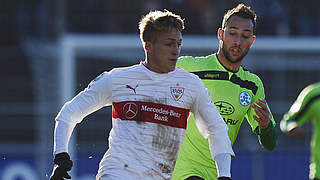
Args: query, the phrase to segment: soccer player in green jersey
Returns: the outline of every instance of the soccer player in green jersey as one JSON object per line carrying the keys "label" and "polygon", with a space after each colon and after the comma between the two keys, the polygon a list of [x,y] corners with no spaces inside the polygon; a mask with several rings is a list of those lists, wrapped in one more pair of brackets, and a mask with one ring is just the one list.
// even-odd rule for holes
{"label": "soccer player in green jersey", "polygon": [[280,126],[281,130],[287,134],[292,137],[299,136],[303,134],[303,129],[300,127],[311,118],[313,121],[313,134],[311,142],[311,159],[309,176],[310,180],[320,180],[320,113],[319,109],[320,105],[320,82],[309,85],[303,89],[299,95],[297,99],[286,114],[285,113],[281,121]]}
{"label": "soccer player in green jersey", "polygon": [[[249,123],[253,131],[257,136],[261,145],[266,149],[270,150],[274,149],[277,143],[277,135],[275,129],[275,122],[266,102],[263,84],[259,77],[245,69],[241,66],[243,59],[248,52],[255,39],[256,15],[250,7],[240,4],[238,6],[228,11],[223,18],[222,27],[218,29],[217,35],[219,40],[219,48],[217,53],[204,57],[191,57],[189,56],[181,57],[176,65],[190,72],[197,74],[202,80],[211,93],[212,99],[229,128],[228,132],[230,139],[233,144],[238,134],[241,125],[245,118]],[[179,153],[173,175],[173,180],[199,180],[203,179],[208,180],[215,180],[218,176],[215,161],[211,158],[209,149],[208,140],[202,137],[195,124],[193,116],[190,116],[184,141]]]}

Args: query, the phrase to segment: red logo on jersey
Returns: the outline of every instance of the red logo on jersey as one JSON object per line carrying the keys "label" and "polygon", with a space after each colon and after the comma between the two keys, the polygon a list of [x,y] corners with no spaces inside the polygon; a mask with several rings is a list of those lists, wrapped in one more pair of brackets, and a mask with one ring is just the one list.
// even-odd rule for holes
{"label": "red logo on jersey", "polygon": [[128,88],[134,91],[135,95],[136,93],[136,89],[138,86],[137,84],[134,88],[129,85],[126,85],[126,88]]}
{"label": "red logo on jersey", "polygon": [[125,101],[121,102],[112,102],[113,106],[112,115],[113,118],[118,118],[122,120],[132,121],[136,121],[138,123],[143,122],[147,122],[165,125],[177,128],[181,128],[186,129],[187,121],[189,114],[189,109],[182,108],[168,105],[154,103],[150,102],[132,101]]}
{"label": "red logo on jersey", "polygon": [[171,94],[173,98],[177,101],[183,96],[184,92],[184,88],[180,87],[170,87]]}

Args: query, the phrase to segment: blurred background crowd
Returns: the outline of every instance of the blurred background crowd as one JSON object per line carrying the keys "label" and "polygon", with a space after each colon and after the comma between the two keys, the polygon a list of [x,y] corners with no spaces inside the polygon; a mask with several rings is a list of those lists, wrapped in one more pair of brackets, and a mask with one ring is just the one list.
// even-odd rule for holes
{"label": "blurred background crowd", "polygon": [[[18,42],[27,36],[32,36],[46,38],[53,36],[62,31],[68,32],[85,33],[138,33],[137,23],[140,19],[141,15],[152,9],[161,9],[165,8],[173,11],[179,14],[186,19],[186,27],[185,34],[215,34],[217,28],[221,23],[221,17],[229,7],[233,7],[241,1],[233,0],[222,1],[214,0],[113,0],[73,0],[65,1],[59,0],[55,1],[45,0],[22,1],[18,0],[2,0],[0,19],[2,26],[0,30],[0,41],[2,46]],[[317,8],[320,3],[316,0],[301,1],[287,0],[245,0],[244,3],[253,7],[259,16],[258,20],[257,31],[257,35],[286,36],[320,36],[320,13]]]}

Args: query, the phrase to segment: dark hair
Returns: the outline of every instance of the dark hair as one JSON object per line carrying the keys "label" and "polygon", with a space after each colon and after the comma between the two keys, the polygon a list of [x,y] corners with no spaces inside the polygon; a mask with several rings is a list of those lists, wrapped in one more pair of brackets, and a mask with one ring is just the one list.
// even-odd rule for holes
{"label": "dark hair", "polygon": [[184,20],[178,15],[174,14],[171,12],[167,10],[161,11],[158,10],[154,11],[150,11],[149,13],[142,17],[139,23],[140,37],[143,42],[150,41],[151,43],[154,39],[155,41],[156,33],[171,30],[169,29],[175,28],[177,29],[181,32],[184,28]]}
{"label": "dark hair", "polygon": [[233,15],[238,16],[243,18],[247,18],[252,20],[253,26],[253,34],[255,34],[256,28],[256,24],[257,16],[255,12],[249,6],[245,6],[245,5],[241,3],[234,8],[230,10],[229,9],[225,15],[224,15],[222,23],[222,28],[223,30],[226,26],[228,21]]}

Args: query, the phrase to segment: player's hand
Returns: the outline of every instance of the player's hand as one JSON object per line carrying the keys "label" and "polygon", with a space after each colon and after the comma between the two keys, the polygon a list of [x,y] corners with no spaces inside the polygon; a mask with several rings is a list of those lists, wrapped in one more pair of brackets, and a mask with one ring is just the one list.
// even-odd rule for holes
{"label": "player's hand", "polygon": [[219,177],[218,180],[233,180],[229,177]]}
{"label": "player's hand", "polygon": [[53,171],[50,177],[50,180],[64,180],[64,178],[69,179],[71,179],[71,176],[66,172],[69,171],[72,169],[73,163],[71,159],[70,161],[70,156],[65,152],[57,154],[56,154],[54,158],[54,163],[55,163]]}
{"label": "player's hand", "polygon": [[291,129],[291,130],[287,132],[287,135],[290,137],[295,137],[302,136],[304,133],[303,129],[301,127],[297,126]]}
{"label": "player's hand", "polygon": [[251,105],[254,109],[256,113],[257,114],[252,117],[257,121],[260,128],[263,129],[267,128],[270,122],[270,114],[268,106],[266,101],[264,100],[259,99],[256,103],[257,104],[251,104]]}

